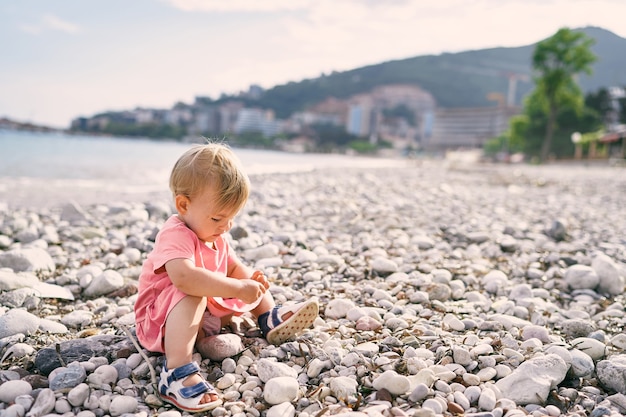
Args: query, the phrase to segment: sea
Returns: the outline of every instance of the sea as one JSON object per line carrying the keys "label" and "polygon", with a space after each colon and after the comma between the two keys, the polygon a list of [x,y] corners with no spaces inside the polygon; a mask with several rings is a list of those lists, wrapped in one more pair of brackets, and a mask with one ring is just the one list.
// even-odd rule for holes
{"label": "sea", "polygon": [[[53,207],[69,202],[80,204],[106,203],[117,200],[141,201],[152,198],[169,198],[168,179],[171,168],[179,156],[193,144],[174,141],[67,134],[58,132],[48,133],[0,130],[0,204],[6,207]],[[265,150],[242,149],[233,147],[250,177],[258,174],[291,173],[334,167],[371,167],[397,165],[398,161],[393,159],[332,154],[294,153]]]}

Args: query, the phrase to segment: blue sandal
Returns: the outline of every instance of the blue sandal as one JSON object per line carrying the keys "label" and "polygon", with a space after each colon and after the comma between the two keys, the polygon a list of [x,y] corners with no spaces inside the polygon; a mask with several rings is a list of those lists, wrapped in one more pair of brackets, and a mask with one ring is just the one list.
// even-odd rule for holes
{"label": "blue sandal", "polygon": [[207,411],[213,409],[222,404],[221,398],[207,403],[200,403],[205,393],[218,394],[213,386],[205,380],[192,386],[187,387],[183,385],[183,381],[188,377],[199,372],[200,368],[196,362],[192,362],[171,370],[167,370],[166,366],[164,365],[160,375],[158,390],[162,400],[173,405],[181,410],[193,413]]}
{"label": "blue sandal", "polygon": [[[303,303],[284,306],[276,306],[271,310],[259,316],[258,321],[262,333],[268,342],[275,345],[279,345],[290,339],[305,329],[309,328],[317,317],[319,312],[318,302],[313,299]],[[282,317],[291,311],[291,316],[283,321]]]}

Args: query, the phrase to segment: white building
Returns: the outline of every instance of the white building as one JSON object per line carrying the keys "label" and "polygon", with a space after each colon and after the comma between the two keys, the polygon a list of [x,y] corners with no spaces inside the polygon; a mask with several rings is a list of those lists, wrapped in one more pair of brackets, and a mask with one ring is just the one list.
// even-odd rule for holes
{"label": "white building", "polygon": [[281,131],[281,124],[279,121],[275,120],[273,111],[254,108],[243,108],[238,112],[233,131],[237,134],[245,132],[261,132],[266,137],[273,137]]}
{"label": "white building", "polygon": [[461,108],[440,108],[434,112],[432,136],[421,144],[426,150],[439,150],[453,148],[480,148],[489,140],[503,134],[509,127],[510,119],[522,110],[518,107],[497,106],[497,107]]}

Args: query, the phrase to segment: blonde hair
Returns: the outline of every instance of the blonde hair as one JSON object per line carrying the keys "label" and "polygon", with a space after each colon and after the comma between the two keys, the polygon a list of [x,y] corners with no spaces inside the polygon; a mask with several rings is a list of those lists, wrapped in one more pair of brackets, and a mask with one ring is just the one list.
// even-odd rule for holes
{"label": "blonde hair", "polygon": [[182,155],[175,164],[170,175],[170,188],[174,196],[181,195],[191,199],[209,187],[213,187],[218,196],[216,204],[218,209],[231,209],[235,211],[241,210],[247,201],[250,190],[249,178],[242,169],[240,161],[234,153],[227,145],[219,143],[209,143],[193,146]]}

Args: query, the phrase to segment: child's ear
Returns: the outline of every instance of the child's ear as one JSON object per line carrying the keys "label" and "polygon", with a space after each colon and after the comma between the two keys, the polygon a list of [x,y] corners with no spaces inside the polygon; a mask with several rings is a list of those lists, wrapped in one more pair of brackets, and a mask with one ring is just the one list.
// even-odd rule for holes
{"label": "child's ear", "polygon": [[179,194],[175,196],[175,205],[178,213],[180,214],[184,214],[187,212],[189,203],[191,201],[186,196]]}

